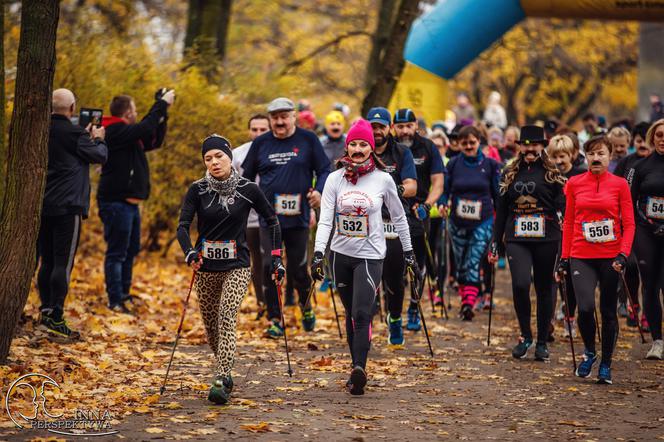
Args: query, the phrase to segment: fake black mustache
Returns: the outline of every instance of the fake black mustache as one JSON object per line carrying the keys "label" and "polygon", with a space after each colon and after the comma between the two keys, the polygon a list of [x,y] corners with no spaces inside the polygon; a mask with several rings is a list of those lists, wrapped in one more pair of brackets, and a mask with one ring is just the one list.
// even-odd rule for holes
{"label": "fake black mustache", "polygon": [[596,160],[597,161],[594,161],[590,164],[593,166],[601,166],[602,164],[601,162]]}

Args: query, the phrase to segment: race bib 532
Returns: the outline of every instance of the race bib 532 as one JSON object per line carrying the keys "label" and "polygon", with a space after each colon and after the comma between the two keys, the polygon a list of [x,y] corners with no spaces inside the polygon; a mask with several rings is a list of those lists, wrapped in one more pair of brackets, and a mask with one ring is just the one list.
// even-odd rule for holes
{"label": "race bib 532", "polygon": [[337,214],[337,230],[339,234],[351,237],[368,237],[368,215],[351,215]]}

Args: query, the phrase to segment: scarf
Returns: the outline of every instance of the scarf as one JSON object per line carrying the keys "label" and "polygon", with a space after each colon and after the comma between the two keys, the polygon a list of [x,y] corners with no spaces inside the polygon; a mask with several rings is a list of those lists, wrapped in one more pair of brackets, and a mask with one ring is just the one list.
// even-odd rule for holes
{"label": "scarf", "polygon": [[204,180],[208,187],[207,192],[216,192],[218,199],[218,203],[222,205],[224,208],[228,209],[228,204],[234,204],[234,197],[236,189],[240,180],[240,176],[234,168],[231,168],[231,172],[229,177],[223,180],[216,179],[207,170],[204,179]]}
{"label": "scarf", "polygon": [[364,162],[360,164],[354,163],[348,156],[342,157],[339,161],[344,168],[344,176],[346,180],[354,185],[356,184],[359,177],[367,174],[375,170],[376,166],[374,161],[373,156],[370,155],[368,159]]}

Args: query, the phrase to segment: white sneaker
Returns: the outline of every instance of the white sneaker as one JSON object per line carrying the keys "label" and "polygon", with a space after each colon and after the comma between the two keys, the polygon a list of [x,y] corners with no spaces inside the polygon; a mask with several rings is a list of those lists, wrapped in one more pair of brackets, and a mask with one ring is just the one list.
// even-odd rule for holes
{"label": "white sneaker", "polygon": [[[570,322],[572,333],[572,338],[576,338],[577,337],[576,324],[576,320],[571,318]],[[566,320],[564,320],[563,323],[563,337],[565,338],[569,338],[569,335],[570,337],[568,325]]]}
{"label": "white sneaker", "polygon": [[654,341],[651,348],[646,355],[646,359],[653,360],[662,360],[664,356],[664,341],[660,339]]}

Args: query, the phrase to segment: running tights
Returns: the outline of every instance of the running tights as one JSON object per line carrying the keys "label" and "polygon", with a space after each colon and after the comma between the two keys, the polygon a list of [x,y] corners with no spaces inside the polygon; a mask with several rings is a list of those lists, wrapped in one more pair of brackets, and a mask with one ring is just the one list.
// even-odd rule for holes
{"label": "running tights", "polygon": [[367,358],[371,343],[371,323],[377,290],[377,286],[381,279],[383,260],[375,259],[360,259],[335,252],[331,252],[332,270],[332,277],[340,295],[345,311],[347,339],[351,355],[353,367],[358,366],[366,368]]}
{"label": "running tights", "polygon": [[505,248],[511,274],[514,306],[519,322],[521,334],[525,339],[532,340],[531,319],[531,308],[530,293],[531,281],[534,282],[537,302],[537,343],[546,343],[549,331],[549,325],[552,318],[554,301],[553,280],[554,270],[558,249],[558,243],[554,241],[541,241],[539,242],[508,242]]}
{"label": "running tights", "polygon": [[602,362],[610,365],[619,330],[617,315],[617,290],[620,278],[619,273],[614,270],[612,266],[613,258],[591,259],[583,259],[571,258],[570,263],[570,269],[572,276],[572,280],[577,299],[579,312],[578,317],[578,326],[587,351],[596,353],[595,340],[595,334],[596,326],[594,314],[595,308],[595,290],[599,282],[600,292],[601,334]]}
{"label": "running tights", "polygon": [[637,225],[634,245],[634,249],[637,259],[642,279],[643,291],[644,311],[649,324],[653,340],[662,340],[662,315],[661,292],[664,288],[664,237],[658,237],[654,235],[648,227]]}

